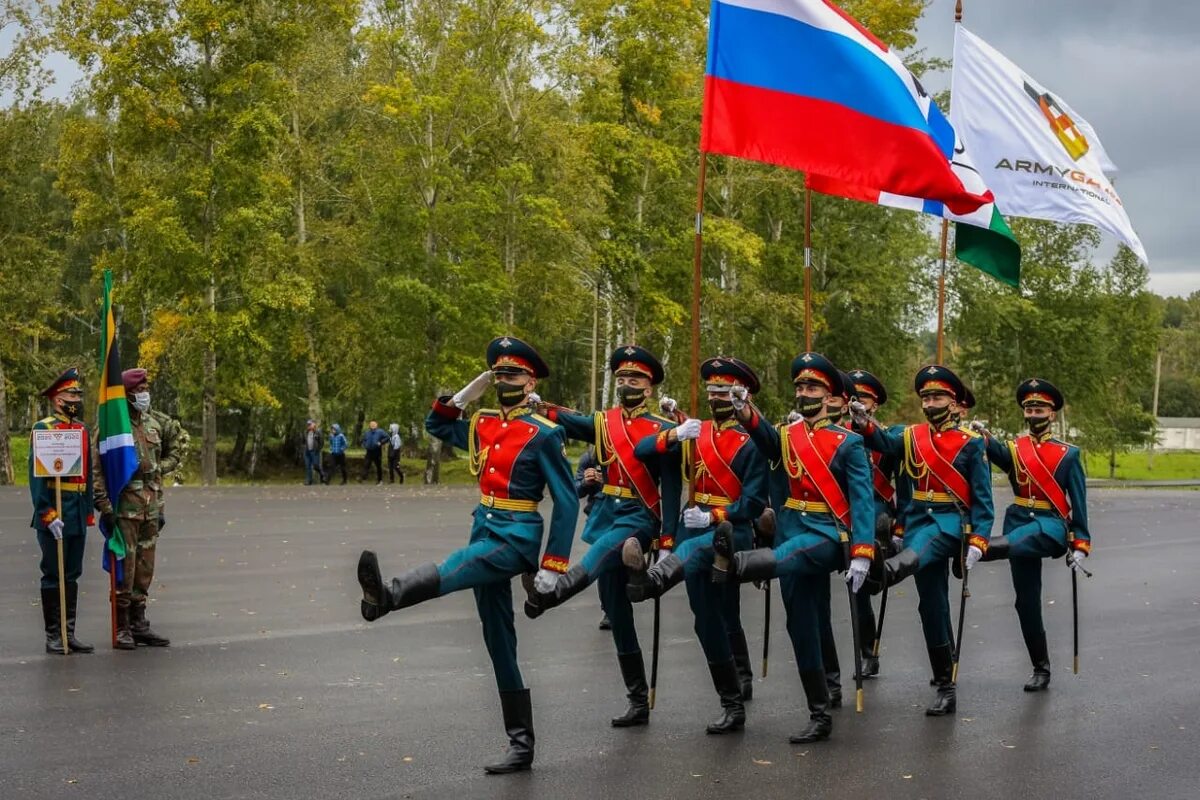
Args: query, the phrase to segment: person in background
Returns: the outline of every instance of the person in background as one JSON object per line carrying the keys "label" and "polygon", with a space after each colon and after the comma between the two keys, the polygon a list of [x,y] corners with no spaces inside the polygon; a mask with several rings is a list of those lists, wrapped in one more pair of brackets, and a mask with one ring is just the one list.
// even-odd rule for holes
{"label": "person in background", "polygon": [[330,451],[332,459],[332,466],[330,470],[330,479],[335,470],[340,470],[342,480],[340,485],[345,485],[347,481],[346,458],[345,454],[348,443],[347,438],[342,431],[341,426],[335,423],[331,427],[330,446]]}
{"label": "person in background", "polygon": [[382,485],[382,447],[388,440],[388,434],[380,428],[376,420],[371,420],[368,429],[363,435],[361,443],[365,450],[365,457],[363,470],[359,482],[365,481],[370,471],[371,466],[374,465],[377,477],[376,485]]}
{"label": "person in background", "polygon": [[308,419],[304,439],[305,485],[312,485],[314,469],[321,484],[329,483],[321,467],[321,454],[324,448],[324,436],[314,420]]}
{"label": "person in background", "polygon": [[389,427],[389,441],[388,464],[389,483],[394,483],[396,475],[399,475],[399,481],[402,485],[404,481],[404,474],[399,462],[402,443],[402,439],[399,432],[400,428],[399,423],[392,423]]}

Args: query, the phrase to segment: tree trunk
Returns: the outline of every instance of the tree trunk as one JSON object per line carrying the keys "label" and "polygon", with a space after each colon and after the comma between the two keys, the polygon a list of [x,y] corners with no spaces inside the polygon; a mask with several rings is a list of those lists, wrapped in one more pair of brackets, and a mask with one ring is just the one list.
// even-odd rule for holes
{"label": "tree trunk", "polygon": [[10,449],[9,418],[7,404],[6,377],[2,358],[0,360],[0,485],[12,485],[14,481],[14,471]]}
{"label": "tree trunk", "polygon": [[349,444],[357,447],[361,440],[365,423],[365,409],[361,407],[357,411],[354,425],[352,429],[353,432]]}
{"label": "tree trunk", "polygon": [[1116,463],[1116,450],[1111,448],[1109,459],[1109,479],[1115,479]]}
{"label": "tree trunk", "polygon": [[231,455],[228,464],[229,469],[236,471],[241,469],[249,437],[250,427],[250,420],[243,417],[239,425]]}
{"label": "tree trunk", "polygon": [[305,366],[307,386],[308,412],[308,417],[321,424],[322,420],[321,415],[322,411],[319,384],[319,376],[316,358],[316,347],[311,318],[305,325],[305,332],[307,351]]}
{"label": "tree trunk", "polygon": [[[216,343],[210,340],[206,345],[203,356],[202,389],[202,483],[206,486],[214,486],[217,480],[217,431],[216,408],[217,366]],[[216,290],[215,283],[210,283],[207,294],[207,307],[211,315],[216,316]]]}
{"label": "tree trunk", "polygon": [[256,474],[264,443],[264,432],[261,419],[261,410],[256,408],[251,411],[250,427],[252,431],[252,439],[251,450],[247,470],[248,477],[253,479]]}

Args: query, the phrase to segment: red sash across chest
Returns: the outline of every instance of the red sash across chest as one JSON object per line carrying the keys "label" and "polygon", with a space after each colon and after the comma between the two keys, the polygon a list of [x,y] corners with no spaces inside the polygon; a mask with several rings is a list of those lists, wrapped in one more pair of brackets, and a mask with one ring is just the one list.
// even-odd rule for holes
{"label": "red sash across chest", "polygon": [[699,436],[696,441],[696,451],[698,462],[703,468],[697,470],[696,493],[723,496],[734,502],[739,499],[742,489],[742,483],[732,466],[740,449],[745,446],[749,438],[745,432],[736,428],[719,429],[710,419],[702,423]]}
{"label": "red sash across chest", "polygon": [[535,423],[520,418],[506,419],[491,415],[479,417],[476,427],[479,452],[487,452],[479,476],[480,493],[500,498],[508,498],[515,464],[524,448],[536,437],[539,429]]}
{"label": "red sash across chest", "polygon": [[895,490],[890,481],[880,468],[880,464],[883,457],[882,453],[873,450],[870,454],[872,465],[872,473],[874,488],[877,494],[883,499],[885,503],[891,504],[894,502]]}
{"label": "red sash across chest", "polygon": [[909,428],[905,434],[911,436],[916,461],[928,468],[928,473],[917,488],[917,492],[945,490],[956,498],[965,507],[971,507],[971,494],[967,480],[952,463],[970,439],[970,435],[958,429],[952,429],[935,433],[927,422]]}
{"label": "red sash across chest", "polygon": [[1031,499],[1046,499],[1064,519],[1070,519],[1071,508],[1066,493],[1054,477],[1055,471],[1062,461],[1069,449],[1066,445],[1054,442],[1035,442],[1031,436],[1023,435],[1016,438],[1014,445],[1018,470],[1024,471],[1030,478],[1029,489]]}
{"label": "red sash across chest", "polygon": [[662,423],[647,415],[626,418],[620,408],[612,408],[600,414],[605,430],[607,442],[612,448],[617,468],[607,470],[607,482],[618,487],[631,487],[646,506],[657,516],[661,518],[660,494],[657,482],[646,466],[635,456],[635,445],[646,436],[654,436],[662,429]]}
{"label": "red sash across chest", "polygon": [[784,428],[788,451],[783,456],[799,463],[801,469],[799,478],[788,472],[791,498],[802,501],[820,501],[829,506],[830,511],[848,528],[850,523],[849,504],[829,465],[846,435],[829,428],[821,428],[811,431],[802,420]]}

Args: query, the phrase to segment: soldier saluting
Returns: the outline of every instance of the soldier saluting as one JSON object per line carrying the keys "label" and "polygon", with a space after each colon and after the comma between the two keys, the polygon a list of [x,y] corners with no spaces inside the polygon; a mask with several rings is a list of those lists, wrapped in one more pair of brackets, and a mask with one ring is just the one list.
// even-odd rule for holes
{"label": "soldier saluting", "polygon": [[[59,582],[65,580],[67,646],[71,652],[92,653],[95,647],[75,639],[79,579],[81,575],[88,526],[92,524],[92,481],[86,465],[82,476],[61,478],[61,513],[57,506],[54,480],[35,476],[32,443],[29,464],[29,487],[33,510],[31,525],[36,531],[38,544],[41,551],[41,605],[43,610],[46,653],[64,654],[61,630]],[[78,370],[70,366],[41,395],[50,399],[54,413],[34,424],[33,431],[71,429],[84,430],[82,464],[89,465],[87,428],[83,421],[83,395]],[[63,547],[63,574],[59,575],[57,553],[59,539]]]}
{"label": "soldier saluting", "polygon": [[1070,567],[1078,571],[1091,549],[1091,538],[1088,526],[1085,477],[1079,448],[1054,438],[1050,429],[1064,403],[1063,394],[1050,382],[1033,377],[1017,386],[1016,398],[1030,432],[1005,443],[984,431],[990,463],[1007,474],[1016,497],[1006,511],[1002,536],[991,539],[984,561],[1008,558],[1016,597],[1015,607],[1034,673],[1024,687],[1027,692],[1044,691],[1050,683],[1050,662],[1041,608],[1042,560],[1066,555]]}

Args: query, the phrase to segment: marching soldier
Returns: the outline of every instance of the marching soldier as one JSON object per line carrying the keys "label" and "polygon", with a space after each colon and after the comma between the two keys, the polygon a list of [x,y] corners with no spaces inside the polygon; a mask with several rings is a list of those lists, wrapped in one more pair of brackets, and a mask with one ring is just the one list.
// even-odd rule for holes
{"label": "marching soldier", "polygon": [[787,498],[777,510],[776,546],[735,553],[730,527],[719,526],[713,539],[717,555],[732,559],[728,577],[716,566],[713,580],[753,581],[778,577],[787,615],[787,624],[810,713],[809,725],[789,741],[799,744],[827,739],[831,733],[830,698],[823,665],[821,641],[821,606],[828,594],[829,574],[848,567],[847,580],[855,593],[861,589],[874,554],[874,517],[869,466],[861,436],[829,422],[825,411],[829,396],[842,394],[840,373],[822,354],[807,352],[795,357],[791,369],[800,421],[772,428],[746,400],[748,392],[739,387],[731,391],[738,418],[771,466],[772,498]]}
{"label": "marching soldier", "polygon": [[873,569],[872,591],[879,591],[914,574],[919,598],[919,611],[937,693],[934,703],[924,712],[930,716],[945,716],[956,711],[956,689],[953,679],[952,627],[948,591],[948,561],[960,557],[968,570],[984,555],[993,519],[991,484],[981,436],[958,427],[959,406],[965,395],[965,387],[957,375],[944,366],[932,365],[918,372],[914,382],[927,422],[888,431],[868,418],[859,404],[852,407],[855,427],[862,431],[868,447],[901,460],[899,477],[903,495],[911,500],[899,510],[900,551]]}
{"label": "marching soldier", "polygon": [[654,437],[673,428],[675,422],[650,410],[648,403],[654,389],[664,378],[661,362],[641,346],[619,346],[610,357],[609,367],[616,380],[618,405],[590,416],[550,405],[547,415],[563,426],[567,437],[595,444],[597,462],[605,468],[602,492],[585,524],[582,539],[591,546],[579,564],[572,567],[550,587],[531,592],[523,610],[532,619],[572,598],[593,582],[597,582],[602,606],[609,620],[628,700],[628,710],[610,721],[613,727],[643,726],[649,722],[648,686],[643,658],[626,589],[628,577],[622,563],[622,548],[628,538],[635,537],[643,549],[655,549],[657,561],[667,556],[674,545],[681,488],[679,453],[662,452],[658,457],[642,462],[635,453],[637,444],[645,437]]}
{"label": "marching soldier", "polygon": [[730,390],[735,386],[745,387],[751,396],[759,391],[759,378],[749,366],[734,358],[718,357],[703,362],[699,369],[706,386],[712,420],[687,419],[674,428],[643,439],[635,449],[640,459],[654,461],[662,452],[682,452],[685,478],[695,489],[694,504],[683,511],[683,524],[675,551],[647,570],[639,538],[627,538],[622,559],[632,574],[626,592],[634,603],[660,596],[678,583],[685,581],[689,602],[695,618],[694,628],[706,658],[722,708],[722,716],[706,727],[709,734],[721,734],[741,729],[745,722],[744,702],[751,695],[753,676],[745,633],[741,623],[739,587],[736,583],[715,584],[712,580],[713,532],[718,524],[728,521],[733,527],[734,548],[741,550],[752,548],[753,524],[766,507],[767,466],[745,429],[735,418]]}
{"label": "marching soldier", "polygon": [[[77,368],[66,369],[41,395],[50,399],[54,413],[34,424],[33,430],[75,429],[84,431],[83,456],[84,476],[61,478],[61,514],[56,505],[55,480],[35,477],[31,442],[29,465],[29,486],[33,509],[31,525],[35,530],[41,554],[41,603],[43,611],[46,653],[64,654],[61,626],[59,581],[65,580],[67,644],[70,652],[91,653],[95,647],[75,639],[79,579],[82,572],[87,527],[92,524],[92,483],[90,474],[87,429],[83,422],[83,393]],[[62,540],[64,558],[62,576],[58,571],[57,547]]]}
{"label": "marching soldier", "polygon": [[154,572],[162,478],[161,469],[163,430],[158,421],[149,414],[147,370],[137,368],[123,371],[121,375],[130,407],[130,423],[138,458],[138,468],[117,498],[109,495],[98,451],[93,463],[94,503],[110,532],[120,530],[127,554],[123,564],[123,579],[116,592],[116,649],[133,650],[138,645],[161,647],[169,646],[169,640],[153,631],[146,616],[146,606]]}
{"label": "marching soldier", "polygon": [[1015,497],[1005,514],[1003,535],[992,539],[984,560],[1009,559],[1016,599],[1015,607],[1034,672],[1024,687],[1026,692],[1046,691],[1050,681],[1050,663],[1041,607],[1042,560],[1067,555],[1067,564],[1077,571],[1090,552],[1091,542],[1087,514],[1085,477],[1079,448],[1054,438],[1050,429],[1064,403],[1062,392],[1045,380],[1033,378],[1020,383],[1015,394],[1030,432],[1005,443],[985,432],[990,462],[1008,475]]}
{"label": "marching soldier", "polygon": [[[511,578],[536,570],[535,585],[548,587],[567,568],[579,503],[565,451],[564,428],[535,412],[529,401],[539,379],[549,376],[549,368],[533,347],[513,336],[492,340],[487,349],[488,369],[456,394],[436,399],[425,423],[430,434],[468,453],[471,472],[477,477],[481,493],[468,545],[447,557],[441,564],[424,563],[384,583],[375,552],[363,550],[357,570],[363,594],[360,613],[370,623],[393,611],[465,589],[473,588],[486,646],[493,665],[501,703],[504,726],[510,742],[505,759],[484,768],[491,775],[530,769],[535,752],[531,700],[518,666],[512,604]],[[482,410],[462,420],[462,410],[483,394],[494,383],[499,410]],[[548,489],[554,504],[544,554],[540,554],[544,523],[537,504]]]}

